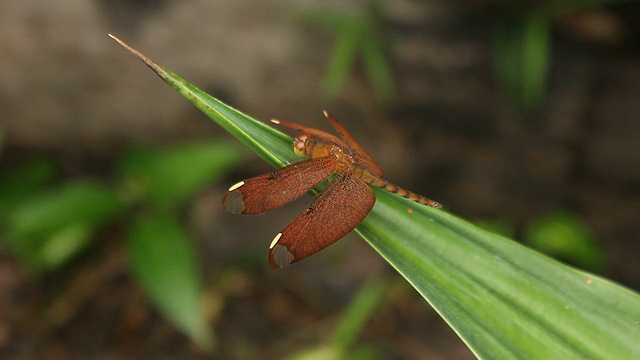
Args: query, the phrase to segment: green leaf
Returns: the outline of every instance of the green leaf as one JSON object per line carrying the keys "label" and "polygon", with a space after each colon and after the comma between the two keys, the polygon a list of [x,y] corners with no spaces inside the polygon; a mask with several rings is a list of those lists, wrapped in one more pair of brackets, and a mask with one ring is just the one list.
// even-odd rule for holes
{"label": "green leaf", "polygon": [[322,88],[325,94],[330,97],[334,97],[338,95],[355,63],[358,48],[358,44],[361,40],[362,32],[357,23],[350,26],[343,26],[336,36],[336,41],[327,71],[322,82]]}
{"label": "green leaf", "polygon": [[322,82],[322,87],[324,94],[331,98],[337,96],[343,87],[349,75],[353,71],[358,55],[360,55],[366,72],[371,82],[376,95],[381,99],[386,99],[393,95],[394,88],[392,72],[384,50],[386,29],[382,27],[386,24],[387,12],[379,1],[370,1],[357,12],[333,11],[321,10],[309,12],[305,17],[306,22],[312,25],[324,27],[335,33],[335,43],[326,73]]}
{"label": "green leaf", "polygon": [[556,258],[562,259],[586,269],[597,272],[601,271],[604,266],[605,261],[602,249],[586,224],[583,223],[578,217],[567,211],[558,210],[550,213],[532,222],[525,231],[524,239],[530,246]]}
{"label": "green leaf", "polygon": [[382,99],[391,97],[394,91],[393,78],[391,71],[391,67],[386,58],[381,41],[376,37],[369,34],[361,41],[362,56],[363,62],[376,93]]}
{"label": "green leaf", "polygon": [[235,137],[243,144],[256,153],[272,166],[281,167],[286,165],[288,161],[296,159],[290,148],[291,138],[270,126],[247,116],[239,111],[206,94],[196,87],[168,70],[160,67],[134,49],[110,35],[114,39],[134,54],[162,78],[168,84],[175,89],[215,122]]}
{"label": "green leaf", "polygon": [[526,111],[535,110],[541,104],[546,91],[546,82],[549,69],[551,18],[542,12],[533,12],[525,16],[506,19],[496,23],[494,42],[494,61],[497,74],[516,104]]}
{"label": "green leaf", "polygon": [[333,342],[336,348],[340,349],[346,354],[355,343],[366,321],[381,302],[389,283],[388,281],[377,278],[371,278],[360,288],[358,292],[351,301],[348,308],[342,316],[341,321],[333,337]]}
{"label": "green leaf", "polygon": [[[640,352],[640,297],[635,293],[602,278],[576,270],[524,247],[513,241],[481,229],[444,211],[422,206],[379,189],[374,189],[377,197],[376,205],[357,230],[438,312],[479,358],[550,358],[573,359],[596,358],[639,358]],[[254,146],[264,158],[281,160],[272,163],[284,163],[291,155],[280,157],[288,146],[287,142],[260,123],[212,98],[134,50],[136,55],[187,98],[221,124],[235,123],[254,128],[257,138],[247,139],[251,131],[233,132],[234,136],[242,136],[242,142],[252,144],[265,140],[260,147]]]}
{"label": "green leaf", "polygon": [[8,167],[4,169],[0,175],[0,222],[4,221],[5,216],[2,214],[8,214],[10,210],[31,196],[35,192],[41,189],[44,185],[52,180],[56,174],[56,170],[52,161],[42,158],[30,158]]}
{"label": "green leaf", "polygon": [[327,343],[309,348],[301,351],[286,358],[290,360],[337,359],[376,359],[380,357],[380,351],[372,346],[358,347],[354,347],[358,336],[359,336],[366,321],[381,302],[389,284],[389,280],[378,278],[370,278],[358,291],[353,298],[347,309],[341,317],[340,322],[331,339]]}
{"label": "green leaf", "polygon": [[372,212],[359,228],[368,240],[431,304],[480,358],[556,358],[569,359],[600,358],[634,358],[640,354],[640,297],[630,291],[602,278],[576,270],[524,247],[513,241],[481,229],[446,212],[420,206],[383,191],[376,191],[378,200]]}
{"label": "green leaf", "polygon": [[217,141],[201,141],[176,145],[170,148],[161,150],[155,150],[147,148],[140,148],[127,153],[120,165],[126,182],[130,187],[134,188],[133,192],[142,194],[151,200],[154,206],[163,209],[169,209],[192,196],[198,191],[215,181],[228,172],[231,166],[240,161],[242,152],[237,146],[229,143]]}
{"label": "green leaf", "polygon": [[207,325],[202,306],[203,294],[201,278],[199,273],[197,257],[193,247],[188,241],[188,237],[174,219],[167,217],[151,217],[147,218],[139,217],[132,225],[129,236],[129,252],[132,270],[136,278],[150,298],[162,313],[201,347],[206,350],[211,351],[213,346],[213,336]]}
{"label": "green leaf", "polygon": [[123,210],[123,206],[112,191],[104,185],[83,181],[67,182],[63,186],[43,192],[32,194],[30,198],[15,207],[7,217],[7,237],[12,250],[26,263],[33,268],[39,270],[49,269],[62,264],[72,256],[87,246],[95,229],[115,217]]}

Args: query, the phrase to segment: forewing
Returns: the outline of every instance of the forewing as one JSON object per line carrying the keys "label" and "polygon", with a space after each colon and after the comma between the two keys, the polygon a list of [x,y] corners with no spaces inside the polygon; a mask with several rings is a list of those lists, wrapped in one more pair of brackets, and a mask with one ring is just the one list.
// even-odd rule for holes
{"label": "forewing", "polygon": [[367,167],[369,171],[380,177],[384,176],[383,175],[383,171],[381,167],[364,149],[347,131],[343,126],[339,123],[326,111],[324,113],[326,117],[331,124],[339,135],[341,139],[357,152],[360,161]]}
{"label": "forewing", "polygon": [[280,268],[303,259],[323,249],[343,237],[357,226],[367,215],[375,203],[375,197],[373,191],[363,182],[359,179],[342,175],[338,175],[307,210],[291,223],[280,233],[273,240],[268,253],[269,264],[274,268]]}
{"label": "forewing", "polygon": [[335,170],[334,160],[331,156],[300,161],[278,170],[272,173],[252,178],[239,183],[231,187],[224,197],[222,203],[224,209],[232,213],[243,214],[258,214],[282,206],[298,198],[310,189],[330,176]]}
{"label": "forewing", "polygon": [[276,124],[292,129],[307,133],[311,135],[316,138],[342,146],[346,146],[346,144],[338,137],[324,131],[308,127],[294,123],[285,121],[272,119],[271,121]]}

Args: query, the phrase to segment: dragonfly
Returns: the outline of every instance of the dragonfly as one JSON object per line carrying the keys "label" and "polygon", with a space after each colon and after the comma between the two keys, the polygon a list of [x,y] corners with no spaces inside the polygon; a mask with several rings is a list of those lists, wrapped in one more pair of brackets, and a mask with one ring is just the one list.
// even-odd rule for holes
{"label": "dragonfly", "polygon": [[259,214],[285,205],[297,199],[314,187],[326,180],[328,184],[319,194],[307,209],[273,238],[268,251],[268,262],[272,268],[281,268],[306,258],[332,244],[350,232],[363,221],[372,208],[375,202],[374,192],[367,184],[375,186],[423,205],[438,208],[443,207],[440,203],[402,188],[383,179],[383,169],[344,128],[325,110],[324,115],[336,131],[337,136],[326,132],[290,122],[272,119],[272,123],[299,131],[292,144],[295,154],[305,159],[268,174],[255,177],[237,183],[229,188],[222,200],[223,207],[226,211],[237,214]]}

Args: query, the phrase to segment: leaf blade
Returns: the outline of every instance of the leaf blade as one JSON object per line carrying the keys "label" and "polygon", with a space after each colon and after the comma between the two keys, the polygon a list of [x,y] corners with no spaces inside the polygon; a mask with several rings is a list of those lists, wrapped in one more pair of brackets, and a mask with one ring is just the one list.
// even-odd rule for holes
{"label": "leaf blade", "polygon": [[[479,358],[544,358],[546,353],[565,358],[633,358],[640,355],[640,344],[637,340],[640,321],[640,298],[637,294],[604,279],[572,269],[503,237],[490,233],[443,211],[420,206],[379,189],[374,189],[378,200],[372,211],[356,230],[367,241],[428,301]],[[230,131],[271,163],[281,166],[291,158],[289,146],[278,133],[203,93],[198,93],[182,79],[160,67],[139,53],[134,52],[172,86],[185,87],[177,90],[186,96],[199,96],[194,104],[200,108],[201,99],[217,109],[211,118],[226,128],[237,129],[227,124],[237,121],[254,130]],[[260,133],[258,138],[245,139],[252,134]],[[231,116],[225,120],[218,119],[226,114]],[[265,140],[261,147],[254,145]],[[550,317],[544,311],[552,311]]]}
{"label": "leaf blade", "polygon": [[[445,212],[416,205],[377,190],[378,201],[371,214],[358,230],[364,233],[365,239],[394,266],[443,317],[478,356],[488,358],[543,357],[541,351],[545,349],[556,356],[563,354],[565,358],[623,358],[640,353],[640,347],[637,343],[640,300],[636,294],[606,280],[568,267],[509,240],[476,227]],[[411,206],[419,221],[406,220],[401,212]],[[418,234],[404,239],[395,236],[398,232]],[[484,333],[486,338],[479,340],[475,334]],[[519,333],[529,335],[520,339],[513,335]]]}
{"label": "leaf blade", "polygon": [[139,148],[129,151],[119,164],[119,171],[129,187],[134,188],[153,203],[155,207],[166,210],[174,208],[193,196],[196,192],[200,191],[209,184],[216,181],[230,170],[232,165],[240,161],[242,152],[237,145],[217,140],[211,141],[195,141],[174,145],[169,148],[158,150],[147,148]]}
{"label": "leaf blade", "polygon": [[90,244],[92,240],[92,234],[101,226],[122,213],[125,209],[117,195],[109,188],[101,184],[89,181],[71,181],[60,186],[31,194],[10,210],[5,217],[7,242],[18,257],[35,270],[43,270],[52,269],[62,264]]}
{"label": "leaf blade", "polygon": [[129,251],[129,256],[133,273],[150,298],[156,305],[161,312],[205,350],[211,351],[214,345],[213,338],[205,319],[201,302],[203,297],[202,284],[198,270],[197,257],[193,248],[188,242],[187,236],[177,223],[172,218],[158,216],[157,217],[137,218],[130,228],[128,245]]}

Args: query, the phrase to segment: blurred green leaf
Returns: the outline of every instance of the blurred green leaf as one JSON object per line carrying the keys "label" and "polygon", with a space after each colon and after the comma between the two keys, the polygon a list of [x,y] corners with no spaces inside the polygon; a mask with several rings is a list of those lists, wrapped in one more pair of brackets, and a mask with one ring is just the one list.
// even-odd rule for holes
{"label": "blurred green leaf", "polygon": [[286,358],[286,359],[291,360],[336,360],[345,359],[346,355],[339,349],[330,345],[326,345],[311,349],[310,349]]}
{"label": "blurred green leaf", "polygon": [[323,10],[309,12],[305,17],[306,22],[312,25],[324,27],[335,33],[336,40],[326,73],[322,82],[322,90],[328,97],[334,97],[339,94],[355,65],[358,55],[360,55],[367,75],[372,83],[375,94],[380,98],[384,99],[393,95],[393,78],[385,49],[385,35],[389,30],[384,28],[386,12],[380,1],[370,0],[362,11],[353,13]]}
{"label": "blurred green leaf", "polygon": [[9,243],[14,252],[26,263],[33,268],[39,270],[50,269],[63,263],[83,248],[90,242],[92,234],[96,228],[117,216],[124,208],[111,190],[105,186],[95,183],[84,181],[75,181],[66,183],[60,187],[43,192],[33,194],[19,205],[15,207],[7,217],[7,235]]}
{"label": "blurred green leaf", "polygon": [[[479,358],[560,358],[565,359],[608,358],[625,359],[640,357],[640,297],[627,289],[599,277],[576,270],[524,247],[513,241],[481,229],[444,211],[422,206],[380,189],[374,188],[377,200],[373,209],[356,230],[368,242],[428,301]],[[164,80],[224,127],[234,129],[232,133],[268,159],[277,158],[288,149],[290,154],[273,163],[283,163],[293,155],[288,141],[280,141],[283,135],[276,135],[260,123],[216,100],[134,50],[129,48]],[[258,138],[251,137],[251,126]],[[264,139],[263,147],[254,145]],[[234,130],[246,126],[246,132]]]}
{"label": "blurred green leaf", "polygon": [[322,88],[325,94],[330,97],[336,97],[340,92],[354,65],[361,36],[361,29],[355,24],[350,24],[347,26],[343,26],[336,36],[336,40],[328,67],[322,82]]}
{"label": "blurred green leaf", "polygon": [[127,184],[135,189],[134,191],[148,197],[155,207],[162,209],[169,209],[191,197],[197,192],[226,174],[233,165],[240,161],[243,150],[233,144],[217,141],[200,141],[187,143],[160,150],[146,149],[139,148],[127,154],[120,165],[121,170],[124,174]]}
{"label": "blurred green leaf", "polygon": [[340,323],[333,337],[333,343],[345,352],[348,352],[355,343],[366,321],[378,306],[382,300],[386,289],[389,285],[389,281],[375,277],[368,280],[358,291],[351,301],[348,308],[342,316]]}
{"label": "blurred green leaf", "polygon": [[301,352],[292,356],[286,357],[289,360],[341,360],[345,359],[354,360],[374,360],[384,358],[380,353],[380,349],[372,346],[362,346],[346,353],[333,344],[326,344],[328,345],[321,346]]}
{"label": "blurred green leaf", "polygon": [[384,50],[384,47],[379,37],[375,36],[372,34],[366,34],[364,39],[361,44],[362,57],[365,68],[376,93],[381,98],[388,98],[392,96],[394,91],[393,77],[391,71],[391,67],[387,60]]}
{"label": "blurred green leaf", "polygon": [[526,112],[530,112],[540,107],[546,94],[547,79],[550,71],[552,20],[561,15],[590,8],[621,3],[629,3],[636,0],[567,0],[563,1],[547,0],[530,4],[520,1],[510,1],[502,4],[503,16],[496,22],[494,30],[494,43],[493,60],[497,76],[516,105]]}
{"label": "blurred green leaf", "polygon": [[542,12],[533,12],[521,17],[504,19],[496,23],[494,39],[494,61],[497,73],[509,94],[524,111],[531,111],[540,106],[546,92],[546,83],[549,70],[551,18]]}
{"label": "blurred green leaf", "polygon": [[5,217],[3,214],[8,214],[13,208],[39,190],[54,179],[56,175],[56,170],[53,162],[47,159],[38,157],[24,160],[16,164],[8,165],[0,174],[0,222],[4,221]]}
{"label": "blurred green leaf", "polygon": [[603,270],[604,262],[603,252],[596,239],[586,224],[574,215],[566,211],[555,211],[532,222],[527,228],[524,236],[525,242],[532,247],[552,256],[591,271],[599,272]]}
{"label": "blurred green leaf", "polygon": [[212,333],[209,328],[203,312],[203,294],[201,277],[199,272],[197,256],[184,231],[171,217],[138,217],[131,226],[128,243],[132,270],[136,278],[151,299],[161,312],[203,349],[212,351],[214,342]]}
{"label": "blurred green leaf", "polygon": [[327,343],[304,350],[286,358],[293,360],[334,359],[375,359],[379,358],[380,351],[371,346],[364,346],[354,347],[356,341],[368,319],[381,302],[389,284],[389,280],[383,280],[376,277],[372,277],[360,288],[341,317],[340,322],[331,340]]}

